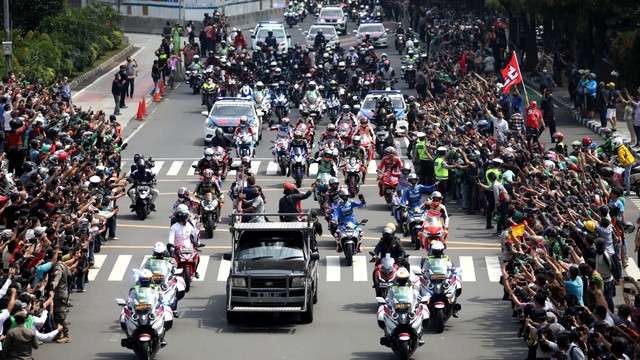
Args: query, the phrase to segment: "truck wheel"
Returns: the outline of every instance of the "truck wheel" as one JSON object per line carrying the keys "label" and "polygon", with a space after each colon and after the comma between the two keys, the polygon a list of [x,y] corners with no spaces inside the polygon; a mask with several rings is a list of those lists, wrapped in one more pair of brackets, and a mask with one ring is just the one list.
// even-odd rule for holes
{"label": "truck wheel", "polygon": [[313,322],[313,301],[309,301],[307,305],[307,311],[303,313],[301,313],[300,318],[302,323],[305,324],[309,324]]}
{"label": "truck wheel", "polygon": [[229,324],[236,324],[240,322],[241,313],[229,311],[226,312],[227,322]]}

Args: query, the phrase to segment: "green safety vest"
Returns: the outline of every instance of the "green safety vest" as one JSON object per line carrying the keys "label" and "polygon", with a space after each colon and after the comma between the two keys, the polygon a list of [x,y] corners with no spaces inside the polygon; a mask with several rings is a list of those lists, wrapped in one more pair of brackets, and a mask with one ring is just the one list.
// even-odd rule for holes
{"label": "green safety vest", "polygon": [[161,54],[157,57],[161,60],[164,60],[168,58],[167,54]]}
{"label": "green safety vest", "polygon": [[485,175],[488,186],[492,186],[493,184],[493,182],[489,180],[489,176],[487,176],[491,173],[495,173],[496,174],[496,178],[499,183],[503,183],[502,182],[501,172],[497,169],[488,169]]}
{"label": "green safety vest", "polygon": [[448,179],[449,173],[448,169],[443,166],[442,164],[444,160],[444,158],[443,157],[439,157],[435,159],[434,164],[434,170],[436,178],[440,180],[444,180]]}
{"label": "green safety vest", "polygon": [[416,151],[420,160],[431,160],[431,157],[429,153],[427,148],[426,143],[423,139],[422,141],[418,141],[415,146]]}

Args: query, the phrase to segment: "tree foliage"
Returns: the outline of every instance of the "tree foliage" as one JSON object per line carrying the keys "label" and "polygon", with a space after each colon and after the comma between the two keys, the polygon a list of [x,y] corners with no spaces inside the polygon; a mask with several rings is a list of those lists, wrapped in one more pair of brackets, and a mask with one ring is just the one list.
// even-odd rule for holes
{"label": "tree foliage", "polygon": [[[42,20],[51,14],[55,14],[65,9],[65,0],[10,0],[10,16],[12,24],[14,30],[22,34],[38,29],[39,26]],[[3,11],[3,9],[0,5],[0,15]]]}

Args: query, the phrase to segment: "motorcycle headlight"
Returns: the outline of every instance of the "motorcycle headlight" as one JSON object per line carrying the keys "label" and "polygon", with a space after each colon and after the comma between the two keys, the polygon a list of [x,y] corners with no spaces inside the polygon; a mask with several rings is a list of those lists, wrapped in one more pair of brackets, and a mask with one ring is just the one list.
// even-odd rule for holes
{"label": "motorcycle headlight", "polygon": [[246,279],[241,277],[235,277],[233,278],[232,279],[232,286],[235,287],[240,287],[245,288],[246,286]]}
{"label": "motorcycle headlight", "polygon": [[303,277],[293,277],[292,280],[291,287],[304,287],[305,285],[305,278]]}

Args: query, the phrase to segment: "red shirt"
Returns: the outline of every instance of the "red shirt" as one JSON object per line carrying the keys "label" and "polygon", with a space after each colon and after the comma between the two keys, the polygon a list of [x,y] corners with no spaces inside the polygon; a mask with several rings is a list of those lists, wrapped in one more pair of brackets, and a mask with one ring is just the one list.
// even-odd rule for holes
{"label": "red shirt", "polygon": [[242,33],[237,35],[236,35],[234,39],[234,47],[245,47],[247,44],[243,34]]}
{"label": "red shirt", "polygon": [[23,144],[22,136],[23,132],[27,129],[28,124],[25,124],[24,126],[16,130],[8,132],[6,135],[7,146],[9,147],[18,146],[22,146]]}
{"label": "red shirt", "polygon": [[526,119],[525,126],[528,127],[535,128],[539,128],[541,124],[540,123],[540,119],[542,119],[542,114],[540,110],[536,108],[534,108],[528,107],[526,113]]}

